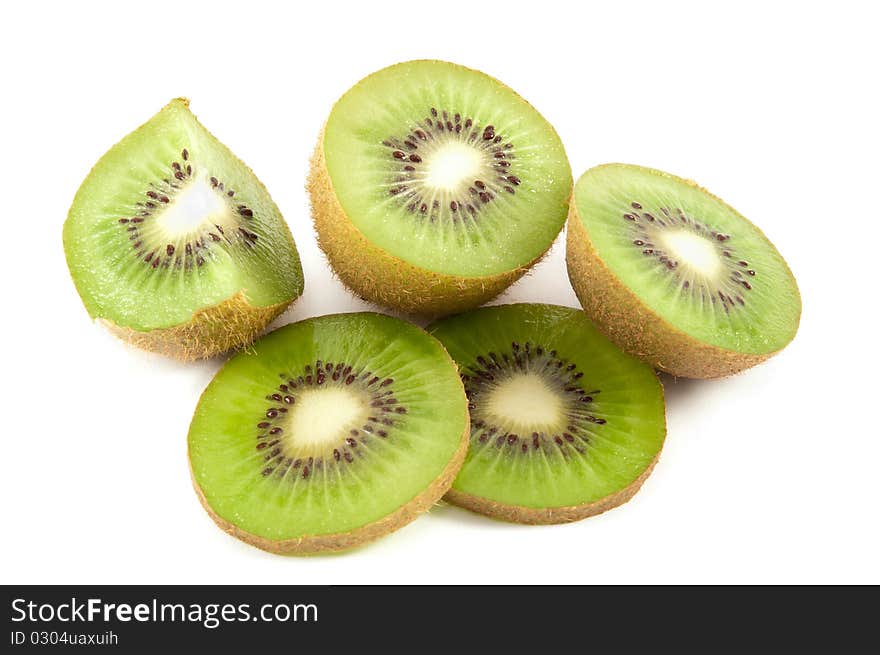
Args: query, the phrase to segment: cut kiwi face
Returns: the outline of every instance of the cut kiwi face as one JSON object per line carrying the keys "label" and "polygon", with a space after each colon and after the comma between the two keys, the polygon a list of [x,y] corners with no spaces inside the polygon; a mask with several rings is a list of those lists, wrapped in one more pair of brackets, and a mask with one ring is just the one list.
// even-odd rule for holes
{"label": "cut kiwi face", "polygon": [[632,165],[612,164],[590,169],[576,182],[567,230],[567,264],[571,283],[586,313],[622,349],[675,376],[706,378],[725,376],[753,366],[784,348],[795,337],[802,308],[797,283],[783,258],[762,232],[735,210],[693,182],[659,171]]}
{"label": "cut kiwi face", "polygon": [[64,248],[72,278],[89,314],[138,346],[182,359],[204,358],[248,343],[303,292],[303,274],[293,238],[276,205],[252,171],[202,126],[191,113],[186,99],[176,99],[112,148],[98,162],[78,190],[64,227]]}
{"label": "cut kiwi face", "polygon": [[313,158],[309,186],[319,243],[342,281],[362,297],[391,308],[423,314],[442,314],[474,307],[506,289],[548,250],[565,221],[572,182],[570,167],[560,139],[549,123],[514,91],[485,74],[450,63],[435,61],[414,61],[388,67],[360,81],[335,104],[326,123]]}
{"label": "cut kiwi face", "polygon": [[471,417],[470,449],[463,467],[446,497],[452,503],[489,516],[515,522],[542,524],[573,521],[608,510],[628,500],[639,488],[657,461],[665,436],[665,413],[662,389],[652,368],[619,350],[592,325],[583,312],[571,308],[534,304],[517,304],[484,308],[438,321],[427,329],[445,345],[459,367],[468,398]]}
{"label": "cut kiwi face", "polygon": [[198,404],[189,432],[189,457],[195,488],[205,508],[223,530],[255,546],[277,553],[307,553],[347,549],[375,539],[408,523],[442,497],[459,470],[468,445],[468,404],[454,363],[438,341],[414,325],[380,314],[356,313],[310,319],[277,329],[228,361],[207,388]]}

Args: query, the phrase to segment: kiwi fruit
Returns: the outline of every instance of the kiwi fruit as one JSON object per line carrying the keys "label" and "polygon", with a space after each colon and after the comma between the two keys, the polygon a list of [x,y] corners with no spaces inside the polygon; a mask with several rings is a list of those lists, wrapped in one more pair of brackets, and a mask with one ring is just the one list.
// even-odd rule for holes
{"label": "kiwi fruit", "polygon": [[572,183],[571,171],[562,143],[551,125],[512,89],[480,72],[442,61],[412,61],[388,67],[360,81],[337,101],[325,123],[312,160],[308,186],[319,244],[341,281],[366,300],[408,313],[440,315],[469,309],[489,300],[522,276],[549,248],[565,222]]}
{"label": "kiwi fruit", "polygon": [[109,327],[116,334],[138,346],[184,360],[206,357],[249,343],[303,291],[303,273],[293,238],[276,205],[252,171],[202,126],[188,108],[187,99],[174,99],[151,119],[112,147],[96,164],[78,190],[63,229],[63,243],[71,276],[89,314]]}
{"label": "kiwi fruit", "polygon": [[730,375],[760,363],[781,350],[794,338],[800,320],[801,302],[797,284],[787,264],[763,233],[735,210],[693,182],[657,170],[624,164],[608,164],[588,170],[576,183],[568,217],[566,258],[570,281],[586,313],[608,337],[622,349],[677,377],[712,378]]}
{"label": "kiwi fruit", "polygon": [[277,329],[230,359],[207,387],[198,404],[188,435],[190,467],[197,494],[214,521],[225,531],[250,544],[277,553],[310,553],[347,549],[382,536],[410,522],[442,497],[460,468],[468,445],[469,423],[466,397],[454,363],[440,343],[421,329],[398,319],[375,313],[353,313],[309,319]]}
{"label": "kiwi fruit", "polygon": [[470,510],[507,521],[535,524],[570,522],[594,515],[624,503],[634,495],[654,467],[665,438],[664,392],[652,368],[619,350],[593,326],[581,310],[551,305],[517,304],[483,308],[435,322],[427,329],[442,342],[459,367],[468,398],[471,421],[470,446],[464,465],[445,499]]}

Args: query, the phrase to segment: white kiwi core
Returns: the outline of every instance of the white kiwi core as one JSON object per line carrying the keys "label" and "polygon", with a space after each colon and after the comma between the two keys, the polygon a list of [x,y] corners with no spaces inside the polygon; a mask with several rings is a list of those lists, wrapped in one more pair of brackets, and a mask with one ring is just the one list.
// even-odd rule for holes
{"label": "white kiwi core", "polygon": [[714,278],[723,266],[714,242],[689,230],[665,230],[658,233],[665,247],[675,260],[686,265],[691,269],[707,278]]}
{"label": "white kiwi core", "polygon": [[208,180],[200,177],[195,179],[177,193],[172,200],[156,218],[156,224],[166,240],[174,242],[199,232],[203,226],[228,225],[235,223],[230,205],[212,187]]}
{"label": "white kiwi core", "polygon": [[496,425],[505,426],[524,432],[541,431],[552,431],[558,426],[564,410],[562,399],[546,382],[542,377],[533,373],[514,374],[489,391],[485,407],[488,418]]}
{"label": "white kiwi core", "polygon": [[462,186],[471,184],[475,177],[479,177],[481,172],[484,168],[484,158],[480,151],[465,143],[458,141],[448,141],[431,153],[426,161],[427,167],[424,179],[424,184],[433,189],[451,192],[458,191]]}
{"label": "white kiwi core", "polygon": [[342,387],[328,386],[324,388],[304,390],[289,413],[287,430],[285,432],[285,446],[296,452],[311,451],[320,452],[339,443],[340,439],[347,431],[364,423],[369,412],[366,400],[362,395]]}

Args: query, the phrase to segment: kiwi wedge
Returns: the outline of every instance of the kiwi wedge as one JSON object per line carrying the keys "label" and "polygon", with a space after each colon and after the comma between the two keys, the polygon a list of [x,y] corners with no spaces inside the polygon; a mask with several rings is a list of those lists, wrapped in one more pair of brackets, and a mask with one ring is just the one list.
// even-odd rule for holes
{"label": "kiwi wedge", "polygon": [[410,522],[442,497],[460,468],[467,448],[469,422],[466,397],[454,363],[438,341],[419,328],[398,319],[374,313],[354,313],[310,319],[275,330],[229,360],[202,394],[189,430],[189,460],[196,491],[206,510],[223,530],[255,546],[277,553],[309,553],[347,549],[377,538]]}
{"label": "kiwi wedge", "polygon": [[64,226],[63,241],[71,276],[89,314],[135,345],[184,360],[206,357],[249,343],[303,291],[303,274],[293,238],[276,205],[252,171],[202,126],[188,108],[187,99],[176,99],[112,148],[96,164],[78,190]]}
{"label": "kiwi wedge", "polygon": [[318,240],[339,278],[364,299],[405,312],[440,315],[475,307],[495,296],[525,273],[549,248],[565,222],[572,183],[571,171],[562,143],[551,125],[512,89],[480,72],[442,61],[413,61],[388,67],[360,81],[335,104],[321,134],[312,161],[308,185]]}
{"label": "kiwi wedge", "polygon": [[441,341],[458,364],[468,398],[471,417],[470,449],[464,464],[446,498],[452,503],[482,514],[514,522],[538,524],[568,522],[585,518],[622,504],[634,495],[656,464],[665,436],[664,393],[652,368],[616,348],[579,310],[551,305],[515,304],[484,308],[438,321],[427,329]]}
{"label": "kiwi wedge", "polygon": [[758,364],[785,347],[795,337],[801,313],[801,301],[796,281],[781,255],[761,231],[731,207],[692,182],[654,169],[611,163],[588,170],[575,185],[567,229],[567,263],[570,281],[586,313],[611,340],[624,350],[675,376],[702,378],[724,377]]}

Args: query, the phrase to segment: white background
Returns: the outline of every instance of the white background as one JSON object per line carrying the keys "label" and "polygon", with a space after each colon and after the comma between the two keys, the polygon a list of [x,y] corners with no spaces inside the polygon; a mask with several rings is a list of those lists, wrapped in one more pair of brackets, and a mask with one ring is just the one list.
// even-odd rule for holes
{"label": "white background", "polygon": [[[876,17],[857,4],[759,3],[601,2],[367,2],[361,3],[153,2],[145,3],[6,3],[2,18],[2,238],[3,310],[0,583],[427,583],[880,582],[877,278],[880,163]],[[705,382],[666,379],[669,439],[656,471],[633,501],[602,516],[566,526],[524,527],[496,523],[447,505],[371,546],[343,555],[291,559],[263,553],[219,532],[196,501],[186,467],[186,431],[196,400],[221,361],[184,365],[131,349],[90,322],[68,277],[61,244],[61,226],[78,185],[101,154],[177,95],[189,96],[193,111],[264,181],[291,226],[303,259],[307,291],[279,323],[368,306],[350,296],[331,275],[314,242],[304,184],[309,153],[333,101],[360,78],[391,63],[414,58],[444,58],[486,71],[520,91],[559,130],[575,173],[611,160],[648,165],[696,179],[760,225],[787,258],[799,281],[804,301],[801,331],[790,347],[769,363],[728,380]],[[566,279],[561,239],[546,259],[501,299],[578,305]]]}

